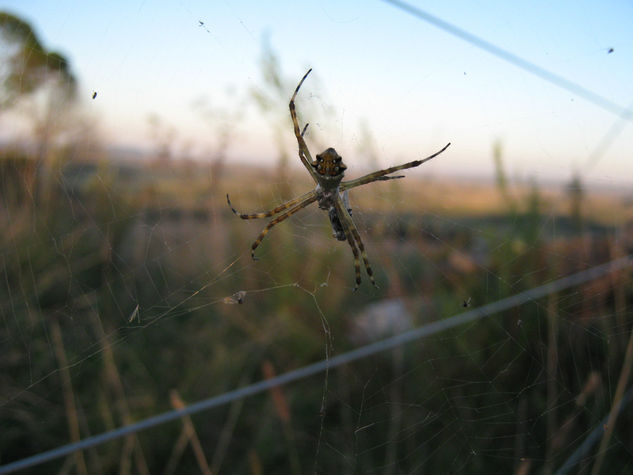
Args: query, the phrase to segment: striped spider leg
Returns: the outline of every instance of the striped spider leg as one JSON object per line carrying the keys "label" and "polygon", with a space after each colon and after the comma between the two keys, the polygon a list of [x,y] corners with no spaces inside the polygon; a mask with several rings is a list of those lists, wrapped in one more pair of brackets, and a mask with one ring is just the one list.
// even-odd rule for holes
{"label": "striped spider leg", "polygon": [[316,184],[316,189],[286,202],[269,211],[251,214],[240,213],[233,208],[227,193],[227,201],[233,213],[243,219],[256,219],[270,217],[280,213],[277,217],[270,221],[251,246],[251,256],[255,259],[254,252],[271,228],[317,200],[319,208],[327,211],[335,238],[341,241],[347,241],[353,252],[356,284],[354,291],[358,289],[361,282],[360,258],[362,258],[365,270],[372,284],[377,287],[369,261],[360,235],[351,217],[351,208],[349,204],[348,190],[372,182],[403,178],[403,175],[387,176],[396,171],[416,167],[442,153],[450,144],[426,158],[375,172],[350,181],[343,182],[344,173],[347,168],[334,148],[327,149],[313,159],[303,137],[309,124],[306,124],[301,130],[297,117],[294,101],[303,83],[312,70],[310,69],[303,77],[292,95],[289,106],[295,136],[298,143],[298,156]]}
{"label": "striped spider leg", "polygon": [[[227,202],[233,213],[243,219],[259,219],[269,217],[287,209],[292,208],[287,212],[270,221],[251,246],[251,255],[254,260],[258,260],[253,254],[271,228],[307,206],[318,199],[316,189],[299,197],[284,203],[271,210],[265,212],[250,214],[239,213],[232,205],[228,193],[227,196]],[[307,122],[302,131],[299,131],[298,124],[295,131],[299,141],[299,145],[303,144],[308,157],[312,160],[307,146],[303,140],[303,137],[309,125]],[[297,124],[293,101],[301,85],[311,70],[310,69],[303,78],[300,83],[291,99],[291,113],[295,124]],[[304,163],[308,160],[300,152],[300,157]],[[308,170],[312,171],[311,166]]]}
{"label": "striped spider leg", "polygon": [[[356,284],[354,291],[356,291],[361,281],[360,274],[360,265],[358,257],[358,249],[362,257],[366,272],[370,279],[373,285],[377,287],[373,277],[373,273],[367,257],[361,237],[351,217],[351,210],[348,199],[348,190],[360,186],[377,181],[405,178],[401,175],[395,176],[385,176],[400,170],[416,167],[440,154],[447,149],[450,144],[449,143],[437,152],[423,159],[414,161],[368,174],[362,177],[352,180],[340,183],[335,203],[338,217],[346,238],[352,250],[354,257]],[[334,228],[334,221],[330,215],[330,217]]]}
{"label": "striped spider leg", "polygon": [[295,103],[294,102],[298,92],[305,80],[312,70],[313,69],[309,69],[298,84],[293,94],[289,103],[289,108],[293,124],[294,133],[298,142],[299,148],[298,154],[301,161],[317,184],[319,183],[318,175],[314,169],[315,162],[312,157],[303,137],[308,126],[307,122],[302,131],[300,128],[297,119]]}
{"label": "striped spider leg", "polygon": [[341,183],[340,188],[341,191],[346,191],[350,189],[376,181],[386,181],[386,180],[403,178],[405,176],[384,176],[400,170],[416,167],[430,160],[445,151],[450,146],[450,142],[439,151],[423,159],[414,161],[401,165],[389,168],[368,174],[356,179],[347,181]]}
{"label": "striped spider leg", "polygon": [[378,287],[374,279],[372,269],[370,264],[360,235],[340,194],[335,199],[335,208],[338,215],[340,224],[343,230],[345,236],[351,248],[354,257],[355,279],[354,293],[357,290],[361,282],[359,255],[359,249],[363,260],[365,270],[373,286]]}
{"label": "striped spider leg", "polygon": [[314,190],[292,200],[286,202],[269,211],[250,214],[244,214],[237,211],[232,205],[228,193],[227,196],[227,202],[233,213],[243,219],[259,219],[269,217],[288,209],[289,210],[270,221],[253,243],[251,247],[251,255],[254,260],[257,260],[254,254],[255,251],[271,228],[317,200],[318,196],[316,190]]}
{"label": "striped spider leg", "polygon": [[[356,284],[354,291],[356,291],[361,281],[360,270],[359,253],[362,258],[365,269],[368,276],[373,285],[377,287],[373,276],[373,272],[370,264],[360,235],[351,217],[351,210],[348,199],[348,190],[352,188],[370,183],[376,181],[383,181],[405,177],[401,175],[395,176],[386,176],[400,170],[416,167],[442,153],[451,144],[449,143],[439,151],[421,160],[412,161],[405,164],[378,171],[351,181],[341,182],[337,188],[337,192],[334,197],[335,211],[335,219],[330,212],[330,218],[335,232],[335,236],[340,240],[347,240],[352,250],[354,257],[354,261]],[[343,233],[344,239],[337,235],[337,223]]]}

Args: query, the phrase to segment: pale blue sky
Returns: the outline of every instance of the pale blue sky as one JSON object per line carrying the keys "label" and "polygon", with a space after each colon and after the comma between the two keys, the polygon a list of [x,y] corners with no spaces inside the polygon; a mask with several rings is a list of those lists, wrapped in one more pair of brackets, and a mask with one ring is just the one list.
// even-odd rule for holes
{"label": "pale blue sky", "polygon": [[[181,1],[131,0],[127,1],[3,0],[0,7],[30,21],[47,47],[66,53],[79,79],[86,108],[97,118],[107,142],[131,145],[147,143],[150,138],[147,116],[154,113],[177,130],[176,141],[200,153],[207,149],[210,132],[191,105],[202,96],[211,104],[233,109],[250,88],[262,84],[258,63],[265,33],[279,57],[284,76],[297,82],[309,66],[315,73],[304,85],[298,107],[317,116],[303,118],[312,123],[317,143],[334,146],[352,167],[361,168],[359,123],[365,121],[371,130],[384,166],[430,154],[450,140],[453,144],[448,153],[416,173],[442,175],[474,173],[492,175],[491,146],[496,139],[503,141],[508,172],[515,177],[568,178],[574,169],[580,169],[617,117],[382,1],[321,2]],[[427,1],[412,0],[411,4],[625,107],[633,102],[633,4],[629,2],[575,2]],[[251,103],[235,127],[236,138],[230,150],[230,159],[273,163],[277,153],[270,126]],[[633,123],[628,124],[587,178],[604,185],[629,182],[633,176]],[[317,114],[326,105],[332,106],[331,114]],[[292,88],[279,110],[284,114]],[[98,91],[97,100],[91,100],[92,91]],[[294,139],[288,128],[288,144]]]}

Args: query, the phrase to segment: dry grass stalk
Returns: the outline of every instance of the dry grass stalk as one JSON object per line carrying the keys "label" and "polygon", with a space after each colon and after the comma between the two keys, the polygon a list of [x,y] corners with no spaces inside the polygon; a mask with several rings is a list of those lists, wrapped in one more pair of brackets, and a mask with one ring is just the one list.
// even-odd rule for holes
{"label": "dry grass stalk", "polygon": [[[206,475],[211,475],[212,473],[205,456],[204,452],[193,423],[189,415],[185,415],[181,418],[183,425],[183,429],[182,433],[185,434],[187,439],[191,445],[192,449],[201,472]],[[185,404],[177,390],[173,389],[170,393],[171,404],[174,409],[180,410],[185,408]]]}
{"label": "dry grass stalk", "polygon": [[[72,442],[78,442],[80,438],[79,426],[74,394],[70,375],[68,362],[63,342],[61,330],[58,322],[55,318],[51,318],[51,334],[60,372],[67,420],[70,436]],[[88,472],[82,451],[75,451],[74,455],[77,472],[81,475],[87,475]]]}
{"label": "dry grass stalk", "polygon": [[594,464],[591,474],[598,475],[600,471],[620,411],[621,400],[627,385],[633,365],[633,329],[629,338],[623,363],[609,415],[600,446],[598,450],[596,462]]}
{"label": "dry grass stalk", "polygon": [[[298,455],[294,441],[294,437],[292,429],[290,411],[286,397],[281,387],[275,386],[270,389],[276,412],[282,424],[288,447],[288,456],[291,469],[291,473],[296,474],[302,473]],[[273,365],[270,361],[266,360],[262,364],[262,370],[266,379],[274,378],[276,375]]]}
{"label": "dry grass stalk", "polygon": [[[133,422],[126,399],[125,390],[118,371],[112,350],[107,337],[102,327],[99,315],[95,315],[94,320],[97,331],[101,338],[103,359],[106,373],[106,378],[109,384],[113,388],[117,398],[117,407],[124,424],[128,425]],[[130,460],[132,452],[134,452],[135,458],[135,464],[138,472],[143,475],[149,475],[149,469],[142,450],[139,439],[135,433],[126,437],[120,458],[120,465],[119,470],[121,474],[126,474],[131,472]]]}
{"label": "dry grass stalk", "polygon": [[547,308],[548,330],[547,365],[546,369],[547,381],[547,431],[549,438],[544,473],[548,474],[552,472],[554,463],[553,456],[555,450],[553,444],[555,439],[553,436],[556,432],[557,423],[556,410],[558,395],[557,387],[558,383],[557,379],[558,359],[558,317],[557,308],[558,294],[549,294]]}

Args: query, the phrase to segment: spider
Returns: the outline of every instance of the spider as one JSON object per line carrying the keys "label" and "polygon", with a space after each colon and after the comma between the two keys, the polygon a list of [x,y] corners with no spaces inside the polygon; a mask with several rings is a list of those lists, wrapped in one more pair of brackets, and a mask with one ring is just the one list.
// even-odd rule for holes
{"label": "spider", "polygon": [[255,251],[272,227],[288,218],[317,200],[320,209],[327,210],[334,236],[339,241],[347,241],[352,251],[354,258],[356,292],[361,282],[359,254],[362,258],[366,272],[372,284],[377,287],[360,235],[351,217],[352,210],[349,204],[348,191],[353,188],[374,182],[403,178],[403,175],[386,176],[400,170],[416,167],[444,152],[450,143],[437,152],[423,159],[371,173],[349,181],[342,181],[346,166],[334,148],[328,148],[313,160],[303,137],[309,124],[306,124],[302,131],[298,123],[294,101],[303,83],[312,70],[311,68],[303,77],[296,88],[290,100],[289,107],[295,134],[299,147],[298,154],[301,161],[312,177],[316,185],[315,189],[282,204],[269,211],[251,214],[240,213],[233,207],[227,193],[227,202],[233,213],[243,219],[257,219],[270,217],[282,213],[270,221],[251,246],[251,257],[255,259]]}

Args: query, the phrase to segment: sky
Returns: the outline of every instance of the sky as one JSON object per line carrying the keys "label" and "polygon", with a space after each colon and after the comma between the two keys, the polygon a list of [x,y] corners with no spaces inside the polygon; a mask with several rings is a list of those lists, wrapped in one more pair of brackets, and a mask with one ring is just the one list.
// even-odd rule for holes
{"label": "sky", "polygon": [[[98,123],[102,140],[112,146],[153,148],[158,135],[169,136],[175,148],[205,160],[211,155],[220,129],[228,126],[232,134],[227,156],[233,161],[273,165],[279,155],[276,126],[288,127],[282,139],[292,151],[296,146],[287,117],[287,104],[293,89],[308,68],[314,69],[298,96],[297,105],[302,122],[311,122],[307,142],[316,152],[331,145],[344,157],[349,170],[392,165],[429,155],[449,142],[453,143],[443,156],[412,172],[434,176],[493,176],[492,148],[500,142],[507,173],[518,180],[566,180],[578,172],[585,180],[604,186],[629,184],[633,175],[633,124],[575,94],[550,83],[384,1],[304,2],[114,0],[109,2],[57,0],[0,0],[0,8],[28,20],[47,49],[60,51],[68,57],[79,83],[84,112]],[[626,1],[599,2],[577,1],[546,2],[456,1],[451,2],[410,0],[409,4],[586,89],[623,109],[633,105],[633,3]],[[287,91],[267,114],[260,112],[250,91],[264,87],[260,58],[266,42],[276,54]],[[200,103],[215,111],[211,118],[200,113]],[[368,159],[368,133],[376,157]],[[150,116],[160,121],[161,129],[152,128]]]}

